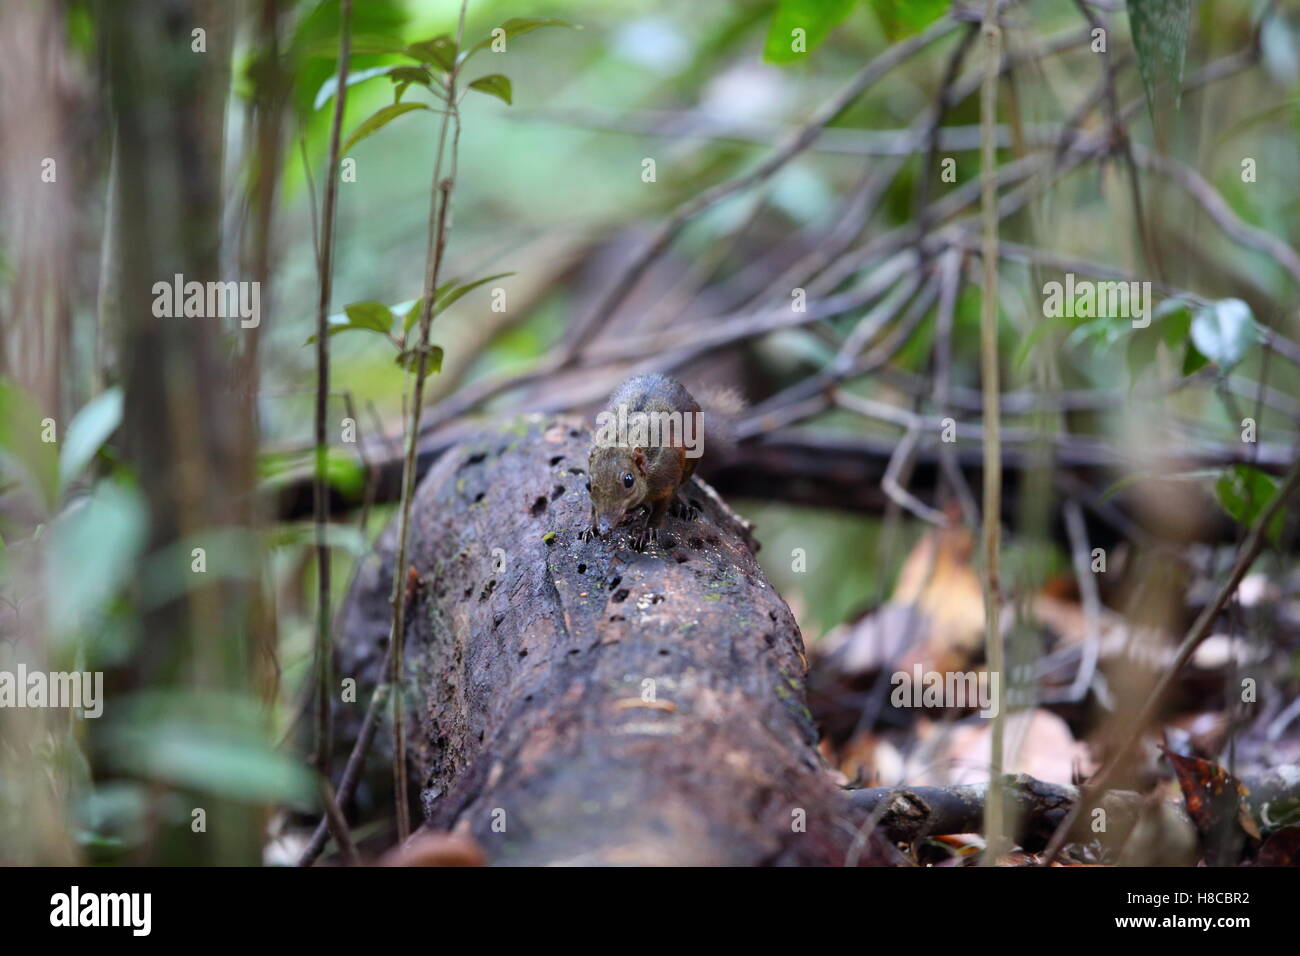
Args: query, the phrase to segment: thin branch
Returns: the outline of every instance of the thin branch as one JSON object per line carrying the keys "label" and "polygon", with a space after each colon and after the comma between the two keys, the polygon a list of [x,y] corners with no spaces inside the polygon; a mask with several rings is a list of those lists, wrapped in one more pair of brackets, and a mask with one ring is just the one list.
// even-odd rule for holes
{"label": "thin branch", "polygon": [[[1001,494],[1001,467],[998,344],[998,204],[996,174],[997,150],[994,135],[996,120],[1001,39],[996,0],[986,0],[982,32],[985,50],[984,77],[981,100],[982,148],[981,188],[983,215],[983,279],[981,323],[981,373],[984,399],[983,554],[986,656],[991,673],[1005,674],[1003,638],[1000,623],[1000,582],[999,578]],[[988,838],[985,864],[995,862],[1006,828],[1003,816],[1002,795],[1004,708],[1001,701],[995,703],[991,742],[990,797],[985,809],[985,832]],[[1002,681],[996,683],[1001,697]]]}
{"label": "thin branch", "polygon": [[[423,300],[420,318],[413,394],[409,415],[399,514],[398,537],[391,601],[392,623],[389,638],[391,653],[389,677],[393,692],[394,783],[399,844],[410,834],[405,739],[405,716],[403,686],[407,555],[409,543],[411,506],[417,481],[416,462],[425,379],[428,368],[430,332],[435,300],[448,235],[448,210],[454,185],[460,122],[456,92],[459,66],[458,62],[447,72],[448,108],[441,123],[433,179]],[[456,38],[456,49],[461,47],[468,0],[462,0]],[[454,129],[450,153],[451,174],[444,179],[442,174],[449,129]]]}
{"label": "thin branch", "polygon": [[[350,44],[349,22],[352,0],[340,0],[340,32],[336,98],[331,125],[329,155],[329,176],[325,190],[318,260],[319,284],[316,318],[315,474],[313,487],[316,560],[317,566],[317,621],[314,670],[316,711],[313,763],[321,779],[321,794],[327,819],[341,847],[350,848],[350,840],[342,814],[334,799],[329,782],[331,747],[329,716],[329,698],[331,647],[331,615],[330,551],[326,536],[329,513],[326,469],[328,454],[327,423],[330,369],[327,325],[332,287],[334,232],[338,194],[341,131],[346,97]],[[350,860],[355,858],[355,849],[351,849]]]}

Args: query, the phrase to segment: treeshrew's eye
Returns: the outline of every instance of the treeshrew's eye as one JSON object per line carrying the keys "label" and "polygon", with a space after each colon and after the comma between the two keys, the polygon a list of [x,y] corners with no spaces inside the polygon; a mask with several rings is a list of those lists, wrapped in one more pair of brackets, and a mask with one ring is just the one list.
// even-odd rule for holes
{"label": "treeshrew's eye", "polygon": [[631,473],[625,473],[622,479],[625,488],[630,489],[633,487],[635,479]]}

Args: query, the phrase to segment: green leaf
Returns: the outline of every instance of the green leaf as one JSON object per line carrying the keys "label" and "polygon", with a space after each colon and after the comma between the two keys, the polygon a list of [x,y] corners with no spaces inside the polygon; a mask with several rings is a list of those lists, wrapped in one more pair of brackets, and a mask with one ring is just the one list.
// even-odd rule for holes
{"label": "green leaf", "polygon": [[892,42],[920,31],[945,14],[950,6],[949,0],[871,0],[870,4],[881,24],[887,38]]}
{"label": "green leaf", "polygon": [[800,60],[824,41],[829,35],[848,15],[854,4],[854,0],[781,0],[767,35],[764,48],[764,60],[775,63],[790,63]]}
{"label": "green leaf", "polygon": [[1204,367],[1209,363],[1209,359],[1200,352],[1190,340],[1188,340],[1181,372],[1183,376],[1190,376]]}
{"label": "green leaf", "polygon": [[457,52],[456,44],[449,34],[442,34],[434,38],[407,46],[403,52],[407,55],[424,63],[432,64],[445,71],[451,70],[454,65]]}
{"label": "green leaf", "polygon": [[[313,102],[313,109],[318,110],[334,97],[337,87],[337,74],[327,78],[321,85]],[[347,76],[346,84],[349,88],[364,81],[387,73],[391,68],[387,66],[378,66],[372,68],[351,72]]]}
{"label": "green leaf", "polygon": [[[503,32],[502,36],[506,41],[540,28],[547,27],[562,27],[574,29],[582,28],[563,20],[552,18],[511,18],[502,23],[499,28]],[[479,50],[489,47],[494,39],[490,33],[489,36],[477,42],[467,49],[461,61],[467,60]]]}
{"label": "green leaf", "polygon": [[[442,347],[435,345],[429,345],[424,350],[428,357],[425,366],[425,375],[438,374],[441,370],[444,354]],[[422,349],[417,345],[402,351],[395,359],[396,363],[409,371],[418,372],[418,359]]]}
{"label": "green leaf", "polygon": [[[1246,527],[1253,527],[1257,519],[1269,505],[1277,493],[1278,481],[1253,465],[1237,464],[1226,470],[1215,484],[1216,496],[1221,507],[1236,521]],[[1266,532],[1275,545],[1279,540],[1287,511],[1283,508],[1272,519]]]}
{"label": "green leaf", "polygon": [[516,274],[513,271],[489,276],[464,284],[449,283],[453,288],[448,289],[446,284],[441,288],[435,300],[434,314],[440,314],[466,294],[471,291],[491,281]]}
{"label": "green leaf", "polygon": [[1166,86],[1171,92],[1175,108],[1180,102],[1185,53],[1188,40],[1190,17],[1190,0],[1128,0],[1127,4],[1132,34],[1140,71],[1146,91],[1149,107],[1154,115],[1157,109],[1157,94]]}
{"label": "green leaf", "polygon": [[[424,298],[420,296],[411,306],[405,315],[403,322],[403,332],[408,334],[410,330],[419,319],[423,305]],[[446,286],[441,287],[446,289]]]}
{"label": "green leaf", "polygon": [[120,424],[123,411],[123,392],[118,386],[107,390],[86,404],[72,419],[67,429],[59,458],[60,485],[64,488],[78,476]]}
{"label": "green leaf", "polygon": [[419,103],[404,102],[396,103],[383,107],[357,127],[342,146],[341,153],[346,153],[350,148],[363,139],[369,136],[397,117],[413,110],[427,110],[434,112],[429,106]]}
{"label": "green leaf", "polygon": [[[391,333],[395,318],[389,307],[380,302],[366,301],[345,306],[346,320],[342,322],[331,322],[327,331],[331,337],[340,333],[350,331],[362,331],[377,332],[386,336]],[[317,339],[317,335],[311,334],[303,345],[313,344]]]}
{"label": "green leaf", "polygon": [[412,84],[420,85],[428,89],[436,95],[445,99],[441,90],[434,86],[432,75],[426,67],[399,66],[389,69],[387,73],[395,88],[394,103],[399,102],[406,89]]}
{"label": "green leaf", "polygon": [[366,301],[345,306],[345,312],[353,326],[365,328],[386,334],[391,330],[394,319],[393,315],[388,306],[380,302],[372,301]]}
{"label": "green leaf", "polygon": [[469,88],[497,97],[509,105],[512,103],[512,91],[510,79],[502,74],[491,74],[479,78],[469,83]]}
{"label": "green leaf", "polygon": [[1219,365],[1225,371],[1236,365],[1244,356],[1251,346],[1259,341],[1259,332],[1249,306],[1240,299],[1230,298],[1208,304],[1193,318],[1190,329],[1192,342],[1202,355]]}

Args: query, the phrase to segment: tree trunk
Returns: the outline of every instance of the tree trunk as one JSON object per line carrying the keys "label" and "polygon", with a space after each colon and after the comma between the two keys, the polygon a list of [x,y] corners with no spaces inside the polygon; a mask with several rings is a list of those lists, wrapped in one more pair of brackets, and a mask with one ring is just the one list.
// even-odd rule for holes
{"label": "tree trunk", "polygon": [[[758,567],[747,527],[703,484],[691,483],[686,496],[703,511],[694,521],[669,517],[659,543],[640,553],[629,549],[628,518],[608,541],[579,539],[591,508],[585,485],[589,433],[570,418],[533,419],[455,447],[439,459],[416,492],[408,582],[407,693],[421,714],[412,754],[429,828],[469,832],[496,864],[843,864],[855,841],[850,808],[816,753],[817,734],[804,703],[804,646],[794,617]],[[383,654],[394,535],[391,527],[359,572],[341,615],[340,673],[373,687]],[[367,695],[358,693],[358,703],[341,705],[340,737],[354,733]],[[896,859],[889,846],[872,841],[857,858],[864,863]],[[369,778],[382,788],[382,755],[375,754]]]}

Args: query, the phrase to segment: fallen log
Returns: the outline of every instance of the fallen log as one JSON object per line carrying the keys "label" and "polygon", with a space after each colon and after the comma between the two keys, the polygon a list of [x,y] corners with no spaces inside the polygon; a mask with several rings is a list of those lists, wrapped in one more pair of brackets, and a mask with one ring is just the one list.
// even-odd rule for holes
{"label": "fallen log", "polygon": [[[607,541],[579,538],[590,517],[585,474],[590,435],[575,419],[533,417],[453,447],[437,460],[415,493],[410,570],[392,568],[393,528],[361,566],[340,616],[339,674],[357,678],[362,703],[378,679],[387,637],[388,596],[395,569],[408,587],[405,693],[419,715],[409,748],[428,829],[472,836],[492,863],[522,864],[842,865],[851,854],[860,863],[898,862],[901,858],[881,834],[856,849],[852,810],[816,752],[817,734],[804,700],[806,660],[796,620],[756,563],[750,529],[703,482],[692,482],[687,496],[702,514],[693,520],[669,517],[659,541],[642,552],[631,551],[626,523]],[[365,707],[339,704],[336,736],[349,743]],[[382,792],[387,771],[382,750],[372,756],[374,793]]]}

